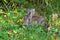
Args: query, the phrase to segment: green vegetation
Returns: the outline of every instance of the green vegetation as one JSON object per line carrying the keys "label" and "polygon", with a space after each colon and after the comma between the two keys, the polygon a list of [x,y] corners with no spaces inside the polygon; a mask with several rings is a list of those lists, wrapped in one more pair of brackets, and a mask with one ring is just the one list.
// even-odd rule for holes
{"label": "green vegetation", "polygon": [[[0,40],[55,40],[56,37],[56,40],[60,40],[60,0],[0,0]],[[36,27],[32,28],[29,27],[29,28],[25,26],[23,26],[24,16],[25,16],[27,12],[26,11],[27,8],[35,8],[37,12],[38,13],[43,16],[44,16],[47,22],[47,24],[51,24],[51,28],[49,32],[48,29],[45,29],[41,26],[37,26],[36,24]]]}

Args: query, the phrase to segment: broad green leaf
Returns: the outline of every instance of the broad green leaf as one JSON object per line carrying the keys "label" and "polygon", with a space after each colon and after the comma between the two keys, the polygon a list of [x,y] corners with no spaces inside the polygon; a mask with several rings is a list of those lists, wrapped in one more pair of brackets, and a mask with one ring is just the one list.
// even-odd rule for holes
{"label": "broad green leaf", "polygon": [[7,3],[7,0],[5,0],[3,1]]}

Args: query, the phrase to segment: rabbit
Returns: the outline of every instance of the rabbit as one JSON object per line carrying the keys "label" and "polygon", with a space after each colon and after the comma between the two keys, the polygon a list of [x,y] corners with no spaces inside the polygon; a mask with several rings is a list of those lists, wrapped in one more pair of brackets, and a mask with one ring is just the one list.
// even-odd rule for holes
{"label": "rabbit", "polygon": [[31,24],[33,21],[36,22],[36,25],[41,25],[41,23],[43,27],[46,28],[47,28],[46,25],[46,21],[44,17],[36,13],[35,15],[35,9],[28,9],[28,13],[27,11],[28,14],[24,17],[24,21],[23,25],[34,27],[34,24]]}

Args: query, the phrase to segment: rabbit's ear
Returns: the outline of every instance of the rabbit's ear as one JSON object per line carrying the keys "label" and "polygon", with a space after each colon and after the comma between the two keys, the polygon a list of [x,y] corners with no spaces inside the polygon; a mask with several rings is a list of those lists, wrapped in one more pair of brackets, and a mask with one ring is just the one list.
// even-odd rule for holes
{"label": "rabbit's ear", "polygon": [[27,9],[27,14],[35,14],[35,9]]}

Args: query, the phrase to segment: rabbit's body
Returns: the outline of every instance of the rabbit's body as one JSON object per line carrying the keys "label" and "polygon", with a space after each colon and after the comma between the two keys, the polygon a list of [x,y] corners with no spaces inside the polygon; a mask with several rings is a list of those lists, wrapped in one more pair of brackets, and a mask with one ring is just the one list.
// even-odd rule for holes
{"label": "rabbit's body", "polygon": [[[34,24],[31,23],[34,22],[36,23],[36,25],[41,25],[42,23],[42,26],[45,26],[46,23],[44,17],[39,15],[40,14],[33,14],[35,13],[34,10],[31,9],[29,13],[24,17],[24,25],[30,26],[33,25],[34,27]],[[32,11],[34,12],[31,12]]]}

